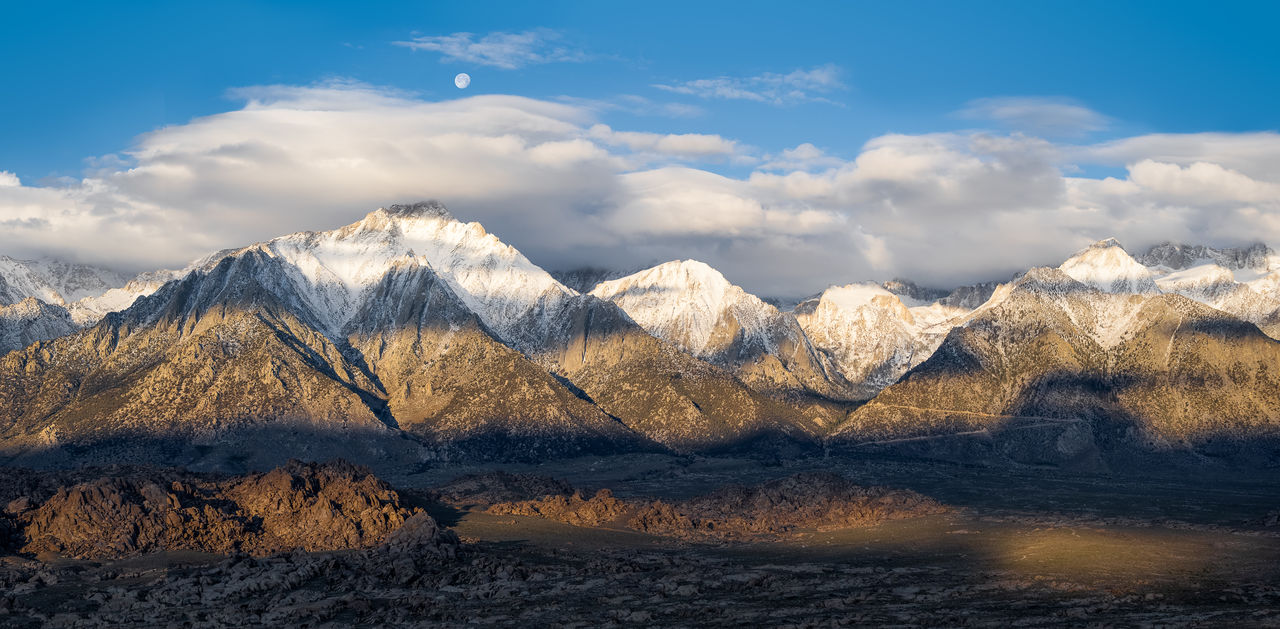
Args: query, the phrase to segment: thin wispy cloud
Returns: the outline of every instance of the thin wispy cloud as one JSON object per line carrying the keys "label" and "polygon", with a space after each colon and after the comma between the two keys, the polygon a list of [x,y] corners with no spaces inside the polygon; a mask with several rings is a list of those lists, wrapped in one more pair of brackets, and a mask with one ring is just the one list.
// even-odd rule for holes
{"label": "thin wispy cloud", "polygon": [[623,94],[612,98],[598,99],[567,96],[562,96],[557,99],[561,102],[599,112],[617,111],[639,116],[654,116],[672,118],[693,118],[702,116],[707,113],[705,109],[696,105],[674,102],[662,102],[631,94]]}
{"label": "thin wispy cloud", "polygon": [[784,74],[770,72],[748,77],[732,77],[726,76],[693,80],[672,84],[653,84],[655,88],[669,92],[695,96],[706,99],[744,100],[776,105],[785,105],[809,102],[837,103],[825,95],[847,88],[841,79],[842,69],[832,63],[808,69],[800,69]]}
{"label": "thin wispy cloud", "polygon": [[977,99],[969,102],[966,107],[955,114],[962,118],[992,121],[1013,129],[1045,135],[1060,136],[1078,136],[1105,128],[1110,121],[1107,117],[1087,107],[1066,99],[1035,97],[1000,97]]}
{"label": "thin wispy cloud", "polygon": [[493,32],[478,38],[473,33],[461,32],[439,36],[424,36],[405,41],[394,41],[392,45],[441,53],[441,62],[462,62],[511,70],[533,65],[562,62],[581,62],[587,59],[586,52],[561,43],[561,33],[548,29],[536,29],[517,33]]}

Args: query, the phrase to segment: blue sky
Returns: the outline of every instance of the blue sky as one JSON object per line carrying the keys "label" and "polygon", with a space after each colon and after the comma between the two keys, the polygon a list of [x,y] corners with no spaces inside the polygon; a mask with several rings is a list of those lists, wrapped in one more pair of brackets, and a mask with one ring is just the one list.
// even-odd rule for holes
{"label": "blue sky", "polygon": [[[547,207],[543,222],[572,221],[613,236],[555,240],[499,206],[520,196],[483,198],[463,191],[444,199],[464,217],[480,220],[548,266],[583,264],[623,246],[630,254],[601,263],[632,266],[671,256],[707,258],[742,283],[779,293],[799,284],[926,273],[922,256],[938,255],[953,272],[935,275],[937,284],[964,281],[1044,262],[1092,238],[1120,234],[1136,245],[1201,235],[1222,244],[1280,236],[1272,219],[1280,90],[1280,50],[1273,41],[1280,5],[1272,3],[1090,2],[686,2],[393,3],[277,2],[9,3],[0,22],[0,176],[13,178],[8,200],[0,194],[0,223],[14,228],[0,248],[31,256],[70,238],[55,218],[83,212],[140,238],[166,224],[201,235],[152,258],[80,245],[73,255],[128,268],[177,263],[205,247],[232,246],[287,226],[323,228],[369,208],[332,209],[320,195],[305,212],[279,199],[315,193],[310,186],[262,188],[209,166],[230,147],[253,146],[259,169],[283,168],[288,150],[291,167],[340,155],[371,164],[384,155],[357,141],[294,152],[289,119],[340,106],[361,109],[332,123],[358,127],[378,110],[437,116],[452,103],[469,112],[462,132],[489,139],[510,134],[497,102],[522,111],[520,142],[595,150],[573,168],[617,180],[594,188],[566,179],[575,194],[531,193],[530,207]],[[450,188],[409,172],[346,202],[376,203],[393,194],[448,195]],[[424,141],[449,129],[423,128],[410,115],[402,128],[379,127],[375,133]],[[1018,240],[999,258],[971,253],[994,228]],[[181,161],[196,182],[181,190],[154,170]],[[698,227],[661,228],[671,207],[690,207]],[[771,269],[752,261],[762,250],[774,256],[803,255],[795,268]],[[242,213],[259,217],[231,231],[193,221],[204,215],[231,222]],[[961,244],[951,249],[917,227],[928,220]],[[426,174],[446,159],[403,150]],[[696,190],[691,198],[645,197],[640,190]],[[243,111],[250,96],[279,111],[270,116]],[[238,194],[215,202],[202,197],[215,183]],[[474,77],[465,92],[452,86],[458,71]],[[945,222],[987,225],[960,235]],[[514,168],[505,162],[476,162],[478,169]],[[1207,229],[1233,216],[1235,229]],[[799,277],[817,265],[822,277]]]}
{"label": "blue sky", "polygon": [[[615,111],[604,118],[619,127],[722,134],[776,151],[808,141],[840,154],[853,154],[864,141],[885,133],[922,133],[974,126],[975,121],[952,115],[973,99],[1001,96],[1068,98],[1113,119],[1099,137],[1142,132],[1274,130],[1280,105],[1280,54],[1273,37],[1280,9],[1277,3],[1091,2],[936,2],[722,3],[672,2],[617,3],[549,2],[262,3],[252,2],[9,3],[0,32],[0,77],[9,95],[0,102],[0,166],[28,179],[80,173],[85,158],[121,150],[140,132],[226,110],[228,88],[276,83],[304,84],[339,76],[413,91],[429,98],[454,98],[453,73],[466,70],[475,78],[469,93],[509,93],[541,98],[613,99],[622,93],[701,107],[704,115],[659,121]],[[563,45],[584,54],[584,62],[536,64],[509,71],[465,61],[441,62],[441,54],[391,45],[421,35],[530,31],[553,28]],[[800,103],[779,108],[748,101],[709,100],[665,93],[651,85],[717,77],[784,73],[829,64],[838,65],[845,88],[824,95],[840,104]]]}

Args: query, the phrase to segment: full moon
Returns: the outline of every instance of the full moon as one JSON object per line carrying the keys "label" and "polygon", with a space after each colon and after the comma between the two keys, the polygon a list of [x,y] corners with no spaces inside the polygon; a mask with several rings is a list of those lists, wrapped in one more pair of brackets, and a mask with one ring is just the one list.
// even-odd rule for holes
{"label": "full moon", "polygon": [[460,89],[464,89],[468,87],[471,81],[471,77],[466,73],[459,73],[454,80],[455,85]]}

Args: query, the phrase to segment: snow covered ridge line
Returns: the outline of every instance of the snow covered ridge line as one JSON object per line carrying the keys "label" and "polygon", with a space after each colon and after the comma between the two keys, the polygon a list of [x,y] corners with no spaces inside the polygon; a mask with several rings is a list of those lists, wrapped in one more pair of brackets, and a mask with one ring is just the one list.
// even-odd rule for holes
{"label": "snow covered ridge line", "polygon": [[[648,332],[700,358],[739,362],[744,352],[778,356],[810,351],[836,368],[854,355],[879,354],[893,364],[910,365],[925,357],[936,339],[997,292],[994,282],[947,292],[921,288],[905,281],[835,286],[785,312],[728,281],[718,270],[695,260],[672,261],[625,276],[605,271],[566,274],[583,293],[564,284],[478,224],[458,221],[441,203],[432,201],[377,209],[359,221],[331,231],[294,233],[236,250],[224,251],[199,259],[183,269],[155,271],[129,280],[107,269],[50,260],[22,261],[0,256],[0,305],[13,305],[29,297],[66,310],[76,327],[92,325],[108,312],[126,309],[137,299],[190,272],[210,268],[221,259],[255,249],[281,262],[293,285],[326,334],[338,339],[381,278],[398,265],[411,264],[431,268],[484,324],[504,339],[528,338],[530,327],[553,327],[555,315],[584,294],[615,303]],[[1280,257],[1266,245],[1227,249],[1165,243],[1134,259],[1115,239],[1105,239],[1082,250],[1058,267],[1070,278],[1104,293],[1146,295],[1177,293],[1261,325],[1280,317]],[[828,339],[826,344],[810,342],[815,335]],[[900,343],[885,345],[886,338],[900,338]],[[27,326],[55,331],[59,326]],[[832,325],[845,331],[833,337]]]}
{"label": "snow covered ridge line", "polygon": [[618,304],[631,318],[652,334],[673,343],[696,356],[704,357],[715,352],[719,344],[731,339],[718,334],[717,325],[731,318],[742,337],[767,347],[771,345],[770,329],[781,314],[776,308],[728,281],[721,273],[704,263],[692,259],[666,263],[619,279],[602,282],[589,292],[592,296]]}

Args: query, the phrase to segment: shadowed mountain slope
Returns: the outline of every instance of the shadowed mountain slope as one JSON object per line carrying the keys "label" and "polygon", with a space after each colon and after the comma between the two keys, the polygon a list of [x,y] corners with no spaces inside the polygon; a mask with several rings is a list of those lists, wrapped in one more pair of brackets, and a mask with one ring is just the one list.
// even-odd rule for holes
{"label": "shadowed mountain slope", "polygon": [[[649,335],[613,304],[569,290],[478,226],[458,223],[437,203],[379,209],[357,223],[329,232],[294,234],[209,258],[186,275],[88,329],[9,354],[0,363],[0,427],[9,453],[30,456],[115,441],[197,444],[202,450],[246,450],[245,457],[284,458],[297,452],[272,451],[273,443],[248,443],[245,434],[310,433],[330,445],[307,444],[313,455],[327,451],[364,460],[376,450],[406,462],[456,455],[526,459],[670,447],[681,450],[719,447],[768,434],[813,443],[823,430],[797,408],[756,393],[723,370],[700,361]],[[155,456],[169,463],[190,453],[176,446]]]}
{"label": "shadowed mountain slope", "polygon": [[[831,438],[837,446],[980,431],[988,433],[1030,426],[1038,431],[1033,444],[1007,443],[1007,455],[1032,463],[1061,464],[1102,456],[1115,460],[1123,451],[1180,452],[1193,456],[1255,456],[1220,444],[1273,443],[1280,432],[1280,381],[1276,376],[1280,346],[1250,324],[1177,295],[1108,294],[1079,282],[1056,269],[1034,269],[1001,290],[963,325],[952,330],[933,356],[851,415]],[[1268,445],[1259,456],[1271,457]]]}
{"label": "shadowed mountain slope", "polygon": [[755,390],[777,393],[808,393],[838,400],[856,397],[849,383],[835,374],[835,369],[810,344],[795,315],[780,312],[773,306],[732,284],[717,271],[701,262],[686,260],[666,263],[625,277],[600,283],[590,294],[616,304],[649,333],[674,345],[688,354],[731,371]]}

